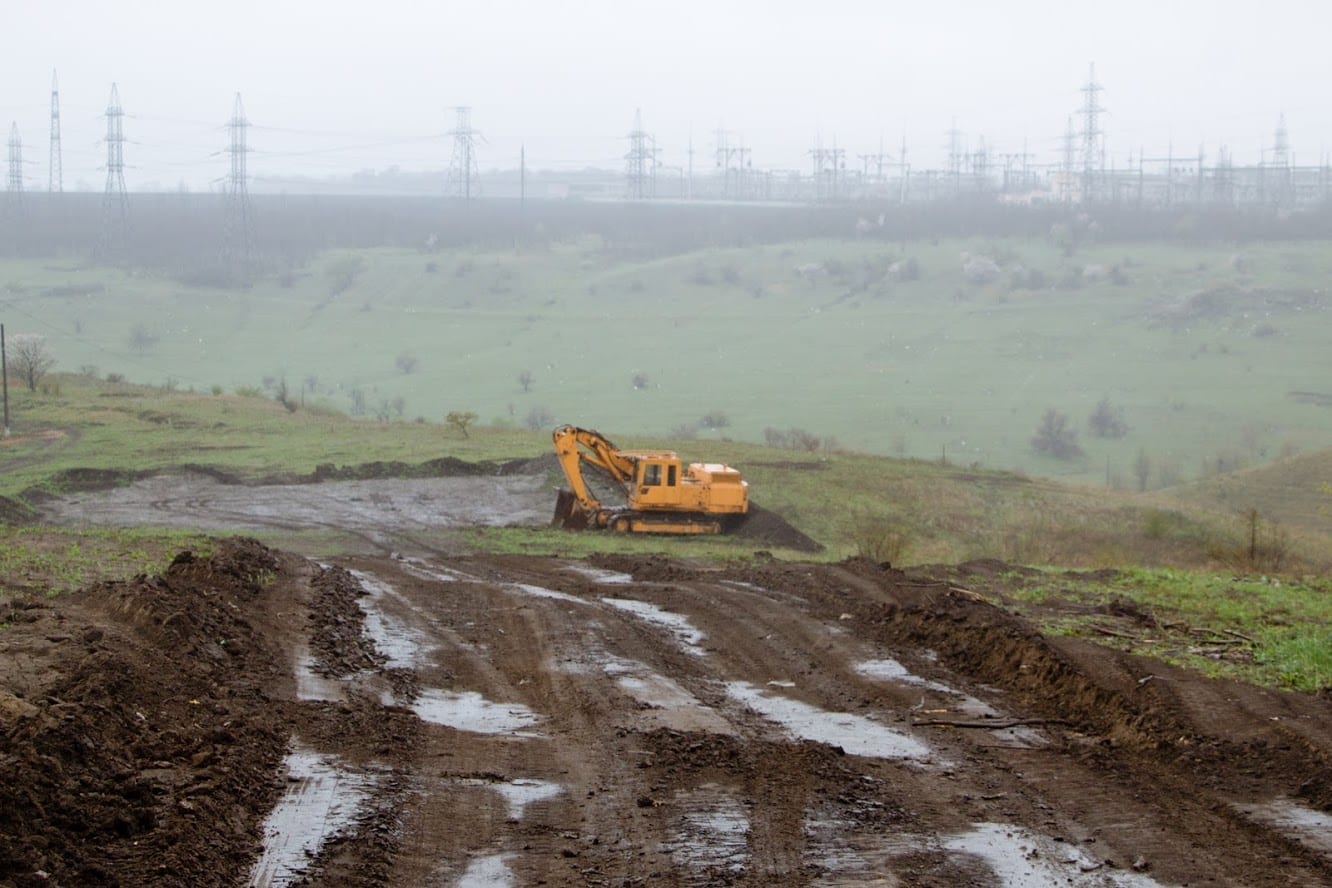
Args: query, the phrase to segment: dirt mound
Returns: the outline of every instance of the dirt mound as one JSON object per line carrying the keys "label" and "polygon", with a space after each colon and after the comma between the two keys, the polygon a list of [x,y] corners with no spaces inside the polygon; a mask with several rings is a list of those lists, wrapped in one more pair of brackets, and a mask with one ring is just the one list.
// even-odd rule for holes
{"label": "dirt mound", "polygon": [[800,531],[775,512],[765,509],[751,500],[747,516],[731,531],[738,538],[803,552],[820,552],[825,547]]}
{"label": "dirt mound", "polygon": [[277,566],[276,557],[254,541],[238,540],[220,544],[218,554],[205,560],[184,552],[163,576],[102,584],[58,602],[10,604],[24,626],[18,652],[11,643],[0,674],[0,697],[12,703],[0,709],[5,755],[0,761],[0,883],[87,885],[231,885],[242,880],[259,834],[257,812],[268,809],[278,792],[272,779],[288,735],[264,688],[277,660],[243,616]]}

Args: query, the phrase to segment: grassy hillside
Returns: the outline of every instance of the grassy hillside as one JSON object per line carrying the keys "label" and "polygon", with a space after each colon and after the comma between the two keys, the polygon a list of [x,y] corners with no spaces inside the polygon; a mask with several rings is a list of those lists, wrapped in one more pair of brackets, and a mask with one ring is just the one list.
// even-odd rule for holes
{"label": "grassy hillside", "polygon": [[[604,428],[623,447],[675,447],[686,459],[728,462],[743,469],[755,499],[828,547],[827,558],[864,552],[901,564],[991,557],[1020,562],[1096,566],[1120,564],[1195,565],[1214,563],[1243,544],[1245,529],[1234,508],[1191,507],[1160,494],[1136,494],[926,460],[890,458],[841,452],[809,454],[730,440],[686,440],[628,435]],[[167,469],[188,464],[214,466],[248,479],[310,473],[321,464],[351,465],[375,461],[418,463],[446,456],[472,461],[529,458],[550,452],[549,432],[493,427],[472,428],[467,437],[437,422],[360,422],[336,413],[305,409],[290,412],[270,397],[200,394],[60,375],[49,378],[46,393],[20,392],[15,400],[16,435],[0,444],[0,496],[14,498],[33,488],[59,492],[71,469],[127,471]],[[1316,528],[1286,527],[1288,554],[1317,563],[1327,536]],[[533,538],[525,530],[522,547],[604,546],[559,533]],[[745,544],[723,541],[721,552],[745,553]],[[661,547],[661,540],[633,541],[633,547]],[[1266,500],[1250,503],[1271,518]],[[500,534],[493,545],[519,545]]]}
{"label": "grassy hillside", "polygon": [[[728,440],[700,441],[626,435],[607,427],[620,446],[675,446],[687,459],[725,460],[741,468],[751,483],[751,496],[827,546],[823,559],[862,554],[904,565],[996,558],[1012,563],[1119,568],[1115,571],[1003,570],[995,597],[1018,607],[1047,632],[1083,635],[1213,672],[1312,690],[1332,682],[1328,648],[1327,582],[1329,534],[1312,523],[1289,520],[1306,507],[1319,519],[1317,495],[1286,499],[1269,481],[1287,475],[1307,494],[1310,478],[1329,464],[1327,452],[1226,478],[1225,485],[1193,484],[1178,497],[1162,492],[1138,494],[931,461],[834,452],[811,454]],[[115,529],[64,530],[2,523],[34,489],[57,493],[74,485],[71,469],[113,470],[123,482],[132,472],[196,464],[215,466],[249,479],[309,473],[322,463],[349,465],[378,460],[417,463],[448,456],[469,460],[528,458],[549,452],[549,432],[479,427],[465,437],[436,423],[356,421],[337,413],[285,408],[271,398],[193,393],[59,375],[49,378],[45,393],[17,393],[15,436],[0,440],[0,598],[78,588],[89,581],[161,569],[180,548],[208,549],[209,541],[185,530]],[[750,559],[764,545],[734,537],[707,539],[633,538],[539,528],[497,528],[446,532],[450,550],[516,551],[577,556],[603,551],[658,552],[689,559]],[[272,541],[311,553],[335,552],[348,541],[326,532],[290,533]],[[1263,510],[1261,561],[1249,560],[1240,504]],[[1280,565],[1270,560],[1275,529],[1281,537]],[[777,557],[809,557],[778,550]]]}
{"label": "grassy hillside", "polygon": [[[799,429],[857,451],[948,461],[1124,487],[1160,486],[1327,445],[1332,437],[1325,354],[1332,321],[1321,287],[1332,269],[1332,255],[1320,244],[1191,247],[1150,244],[1079,247],[1069,256],[1048,240],[962,240],[892,243],[866,238],[700,251],[649,260],[626,257],[591,239],[524,251],[388,250],[325,253],[309,265],[242,289],[218,289],[73,262],[7,260],[0,264],[0,309],[10,332],[44,333],[62,370],[90,367],[138,381],[203,391],[287,384],[295,397],[370,416],[438,419],[448,410],[475,410],[485,422],[546,427],[562,421],[680,438],[712,414],[728,437],[762,442],[766,429]],[[1085,453],[1068,460],[1035,453],[1029,442],[1046,410],[1066,413]],[[1123,437],[1094,438],[1086,421],[1104,397],[1128,427]]]}

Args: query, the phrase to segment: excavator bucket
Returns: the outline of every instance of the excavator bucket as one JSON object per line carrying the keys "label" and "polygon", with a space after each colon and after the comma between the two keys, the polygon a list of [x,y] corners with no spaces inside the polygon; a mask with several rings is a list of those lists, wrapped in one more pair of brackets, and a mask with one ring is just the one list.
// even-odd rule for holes
{"label": "excavator bucket", "polygon": [[563,488],[558,491],[552,526],[569,530],[582,530],[588,527],[588,519],[586,514],[580,506],[576,497],[572,491]]}

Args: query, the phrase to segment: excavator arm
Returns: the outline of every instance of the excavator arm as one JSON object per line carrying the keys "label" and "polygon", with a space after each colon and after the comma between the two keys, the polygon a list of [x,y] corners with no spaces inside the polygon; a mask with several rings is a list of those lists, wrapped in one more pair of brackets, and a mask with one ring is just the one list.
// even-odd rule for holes
{"label": "excavator arm", "polygon": [[583,462],[601,469],[619,484],[628,493],[634,480],[635,465],[633,460],[622,455],[611,441],[597,431],[566,425],[555,430],[553,434],[554,447],[559,463],[569,485],[570,497],[561,496],[556,508],[555,523],[566,527],[577,523],[580,510],[584,527],[588,517],[593,516],[602,509],[602,505],[589,488],[583,473]]}

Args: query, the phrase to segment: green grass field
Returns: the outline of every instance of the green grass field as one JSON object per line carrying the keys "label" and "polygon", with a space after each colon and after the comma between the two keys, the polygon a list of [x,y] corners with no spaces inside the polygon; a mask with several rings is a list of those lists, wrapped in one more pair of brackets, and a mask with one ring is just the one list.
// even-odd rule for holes
{"label": "green grass field", "polygon": [[[294,275],[235,290],[189,287],[169,279],[53,259],[0,262],[0,312],[10,333],[41,332],[64,371],[89,366],[136,381],[204,392],[287,382],[293,397],[347,411],[438,420],[448,410],[474,410],[486,424],[589,425],[613,435],[682,435],[708,414],[721,414],[726,426],[697,434],[762,442],[765,429],[802,429],[843,449],[929,459],[1135,488],[1135,461],[1144,453],[1153,487],[1325,446],[1332,440],[1332,408],[1325,405],[1332,323],[1322,288],[1332,268],[1332,252],[1319,242],[1204,247],[1152,244],[1085,245],[1069,258],[1043,240],[958,240],[897,244],[847,239],[695,252],[647,261],[623,259],[590,239],[541,250],[493,252],[381,250],[325,254]],[[1086,453],[1068,461],[1034,453],[1029,442],[1044,411],[1066,412]],[[1091,437],[1085,420],[1103,397],[1122,411],[1129,433],[1115,440]],[[962,255],[990,257],[1001,270],[990,283],[968,282]],[[897,280],[891,263],[914,258],[920,279]],[[530,392],[518,382],[523,370],[531,373]]]}

